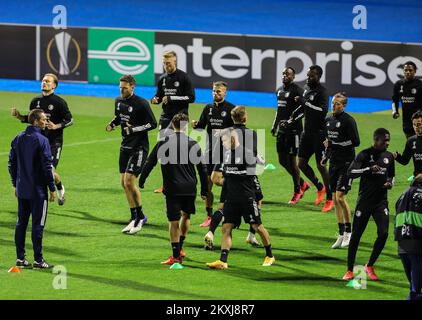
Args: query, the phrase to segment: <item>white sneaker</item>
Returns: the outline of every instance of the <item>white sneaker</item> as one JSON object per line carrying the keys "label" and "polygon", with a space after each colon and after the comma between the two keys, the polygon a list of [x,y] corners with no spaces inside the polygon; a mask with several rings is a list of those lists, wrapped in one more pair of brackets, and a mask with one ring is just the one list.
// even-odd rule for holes
{"label": "white sneaker", "polygon": [[255,235],[250,232],[249,232],[246,239],[246,243],[248,243],[254,246],[260,246],[260,244],[257,240],[255,236]]}
{"label": "white sneaker", "polygon": [[134,223],[133,227],[132,227],[128,233],[129,234],[133,235],[134,234],[135,234],[140,231],[147,220],[146,215],[145,218],[139,221],[139,222],[135,227],[135,220],[133,221]]}
{"label": "white sneaker", "polygon": [[338,235],[338,237],[336,241],[332,246],[331,248],[333,249],[340,248],[343,242],[344,236],[342,235]]}
{"label": "white sneaker", "polygon": [[123,230],[122,228],[122,233],[128,233],[134,226],[135,220],[132,220]]}
{"label": "white sneaker", "polygon": [[57,190],[58,202],[58,203],[61,207],[64,203],[65,201],[64,195],[65,193],[65,189],[63,184],[62,183],[62,188],[61,190]]}
{"label": "white sneaker", "polygon": [[205,249],[208,250],[212,250],[213,248],[213,238],[214,236],[212,232],[211,231],[207,231],[209,232],[205,235],[204,239],[205,243]]}
{"label": "white sneaker", "polygon": [[352,233],[345,232],[343,236],[343,240],[341,246],[343,248],[344,248],[348,247],[350,242],[351,236]]}

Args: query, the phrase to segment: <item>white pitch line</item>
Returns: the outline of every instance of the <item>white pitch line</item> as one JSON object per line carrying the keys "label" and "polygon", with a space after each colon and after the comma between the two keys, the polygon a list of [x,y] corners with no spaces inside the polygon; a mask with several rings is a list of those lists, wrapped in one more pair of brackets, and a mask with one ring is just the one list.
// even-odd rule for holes
{"label": "white pitch line", "polygon": [[[64,146],[65,148],[91,144],[102,143],[114,141],[121,140],[121,138],[108,138],[110,139],[94,140],[82,142],[78,142],[69,144],[64,144]],[[9,155],[9,152],[2,152],[1,151],[0,156]]]}

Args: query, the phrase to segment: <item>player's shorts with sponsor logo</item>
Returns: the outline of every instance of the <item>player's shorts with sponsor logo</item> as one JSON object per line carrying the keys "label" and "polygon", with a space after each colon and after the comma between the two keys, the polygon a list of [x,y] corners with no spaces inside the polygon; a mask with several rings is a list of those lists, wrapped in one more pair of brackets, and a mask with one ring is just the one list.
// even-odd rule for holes
{"label": "player's shorts with sponsor logo", "polygon": [[129,149],[121,148],[120,150],[119,165],[119,169],[121,174],[125,173],[129,173],[135,175],[136,177],[139,176],[145,163],[147,156],[147,151],[143,149]]}

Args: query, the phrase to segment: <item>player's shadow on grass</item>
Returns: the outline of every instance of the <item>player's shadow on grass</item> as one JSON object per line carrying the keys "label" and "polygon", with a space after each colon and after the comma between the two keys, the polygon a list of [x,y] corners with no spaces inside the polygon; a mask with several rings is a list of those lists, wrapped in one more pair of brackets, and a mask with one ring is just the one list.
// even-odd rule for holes
{"label": "player's shadow on grass", "polygon": [[63,210],[66,212],[74,213],[79,214],[79,216],[55,212],[54,211],[49,214],[51,215],[70,218],[75,219],[82,220],[86,221],[86,220],[90,221],[101,222],[110,224],[121,225],[127,225],[128,222],[126,221],[107,219],[101,218],[93,215],[88,212],[84,211],[74,210]]}
{"label": "player's shadow on grass", "polygon": [[273,211],[272,208],[276,207],[282,207],[287,208],[293,211],[303,211],[303,210],[322,213],[321,212],[321,208],[323,207],[316,206],[313,202],[307,202],[303,201],[295,205],[291,205],[287,203],[287,201],[268,201],[263,200],[262,205],[262,209],[264,213],[267,206],[271,209],[267,211]]}
{"label": "player's shadow on grass", "polygon": [[[68,277],[73,278],[80,279],[86,281],[90,281],[106,285],[127,289],[135,290],[145,292],[146,294],[151,293],[171,295],[175,297],[185,296],[190,299],[212,299],[213,297],[201,294],[191,293],[193,292],[179,291],[170,289],[137,282],[130,279],[112,279],[104,277],[93,275],[89,275],[73,273],[67,273]],[[118,296],[115,297],[118,298]]]}
{"label": "player's shadow on grass", "polygon": [[[68,257],[68,256],[77,257],[82,257],[84,256],[79,254],[74,251],[67,249],[63,247],[60,247],[48,245],[43,244],[43,250],[46,255],[50,254],[48,253],[54,253],[52,254]],[[15,246],[15,242],[10,240],[8,240],[0,239],[0,245],[4,244],[10,246]],[[32,250],[32,245],[31,247],[27,246],[26,251],[29,252]]]}
{"label": "player's shadow on grass", "polygon": [[76,187],[72,187],[72,191],[81,192],[85,194],[85,193],[89,192],[89,193],[93,192],[97,192],[103,194],[110,194],[115,195],[119,193],[123,189],[119,188],[109,188],[91,187],[82,187],[84,188]]}

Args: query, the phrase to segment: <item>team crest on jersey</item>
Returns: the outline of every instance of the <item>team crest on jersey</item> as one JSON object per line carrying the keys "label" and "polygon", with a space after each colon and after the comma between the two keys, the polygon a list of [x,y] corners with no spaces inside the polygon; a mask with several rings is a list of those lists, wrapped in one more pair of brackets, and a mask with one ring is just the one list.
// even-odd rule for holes
{"label": "team crest on jersey", "polygon": [[417,89],[416,88],[412,88],[411,91],[412,94],[416,94],[417,93]]}
{"label": "team crest on jersey", "polygon": [[313,101],[314,99],[314,95],[310,95],[309,99],[311,100],[309,101]]}
{"label": "team crest on jersey", "polygon": [[235,159],[235,163],[237,163],[237,164],[241,162],[241,158],[240,157],[236,157]]}
{"label": "team crest on jersey", "polygon": [[128,107],[128,112],[132,112],[133,111],[133,107],[131,106]]}
{"label": "team crest on jersey", "polygon": [[401,85],[400,89],[400,93],[403,93],[403,85]]}
{"label": "team crest on jersey", "polygon": [[48,107],[48,111],[49,109],[50,111],[54,109],[54,106],[50,104]]}
{"label": "team crest on jersey", "polygon": [[414,149],[415,151],[416,147],[416,141],[414,141],[413,144],[412,149]]}
{"label": "team crest on jersey", "polygon": [[338,123],[337,121],[336,126],[338,129],[341,125],[341,123],[339,122]]}
{"label": "team crest on jersey", "polygon": [[290,92],[286,92],[285,94],[285,98],[288,98],[290,94]]}
{"label": "team crest on jersey", "polygon": [[361,215],[361,211],[357,210],[359,211],[356,211],[355,215],[357,216],[355,217],[360,217]]}
{"label": "team crest on jersey", "polygon": [[177,81],[175,81],[174,84],[175,87],[179,87],[180,85],[181,84]]}
{"label": "team crest on jersey", "polygon": [[222,117],[224,117],[228,114],[227,113],[226,111],[222,111],[221,114]]}
{"label": "team crest on jersey", "polygon": [[389,159],[388,158],[384,158],[383,161],[386,165],[387,164],[389,163]]}

